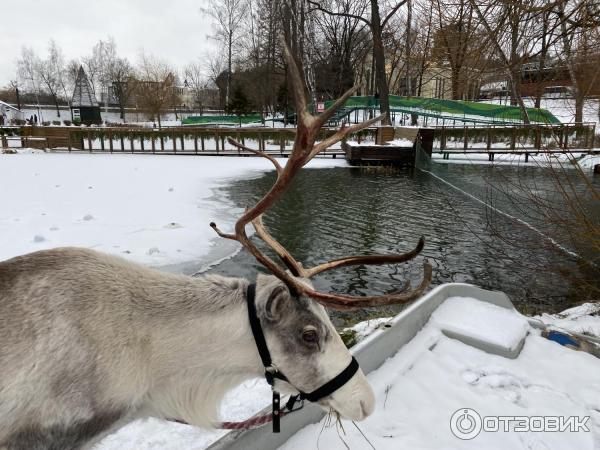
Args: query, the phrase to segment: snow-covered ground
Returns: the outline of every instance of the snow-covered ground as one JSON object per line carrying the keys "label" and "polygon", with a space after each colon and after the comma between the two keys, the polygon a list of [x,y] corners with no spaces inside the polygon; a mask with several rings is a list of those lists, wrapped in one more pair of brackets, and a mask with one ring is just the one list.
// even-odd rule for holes
{"label": "snow-covered ground", "polygon": [[[260,158],[231,158],[154,155],[66,154],[0,154],[0,260],[38,250],[61,246],[81,246],[119,255],[138,262],[154,266],[162,266],[197,261],[207,255],[217,243],[227,245],[222,239],[218,239],[208,224],[214,220],[225,230],[230,228],[241,211],[234,207],[229,199],[215,196],[215,189],[234,178],[257,176],[273,168],[270,162]],[[311,161],[308,167],[329,167],[346,165],[345,160],[324,158]]]}
{"label": "snow-covered ground", "polygon": [[[281,450],[300,450],[316,448],[331,450],[390,449],[480,449],[495,450],[516,449],[539,450],[598,449],[600,444],[600,360],[590,354],[569,349],[542,337],[539,331],[531,328],[522,351],[516,360],[490,354],[445,336],[440,327],[464,328],[469,334],[509,344],[514,335],[520,335],[522,323],[507,318],[507,311],[490,305],[482,312],[474,299],[448,299],[433,315],[428,324],[406,345],[368,378],[376,393],[377,403],[375,412],[362,423],[342,421],[340,426],[325,419],[300,431],[283,446]],[[459,410],[458,419],[463,417],[465,407],[474,410],[480,417],[503,416],[517,417],[530,416],[576,416],[584,420],[590,431],[566,432],[516,431],[514,422],[510,431],[492,432],[483,430],[471,440],[461,440],[451,432],[451,418]],[[582,329],[599,330],[600,317],[588,315],[598,311],[598,305],[585,305],[556,316],[543,315],[542,321],[563,326],[567,322],[578,322]],[[468,319],[477,315],[477,321]]]}

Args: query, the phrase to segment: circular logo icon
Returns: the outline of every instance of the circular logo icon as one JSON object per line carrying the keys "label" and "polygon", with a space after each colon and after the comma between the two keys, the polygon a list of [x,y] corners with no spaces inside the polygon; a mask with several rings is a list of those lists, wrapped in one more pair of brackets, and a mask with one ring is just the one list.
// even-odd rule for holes
{"label": "circular logo icon", "polygon": [[463,408],[456,411],[452,416],[450,422],[450,428],[453,434],[458,438],[462,440],[469,440],[475,438],[480,432],[482,428],[482,420],[479,414],[475,410],[468,408]]}

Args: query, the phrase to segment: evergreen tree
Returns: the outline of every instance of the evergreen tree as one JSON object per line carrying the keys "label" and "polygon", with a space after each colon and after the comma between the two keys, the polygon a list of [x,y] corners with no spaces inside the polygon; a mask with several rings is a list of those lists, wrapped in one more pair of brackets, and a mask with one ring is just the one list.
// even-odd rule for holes
{"label": "evergreen tree", "polygon": [[248,114],[251,112],[249,100],[241,86],[237,85],[234,89],[228,103],[226,107],[226,112],[229,114],[233,114],[237,116],[240,120],[240,126],[241,124],[241,116]]}

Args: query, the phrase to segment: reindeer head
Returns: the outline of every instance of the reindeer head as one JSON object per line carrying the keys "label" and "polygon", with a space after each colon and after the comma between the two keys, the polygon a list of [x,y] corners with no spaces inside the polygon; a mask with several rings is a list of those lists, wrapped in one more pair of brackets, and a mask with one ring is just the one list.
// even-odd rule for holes
{"label": "reindeer head", "polygon": [[[236,223],[234,234],[223,233],[213,222],[210,226],[222,237],[240,242],[274,276],[259,276],[257,282],[256,306],[273,362],[281,372],[286,374],[291,388],[308,393],[340,373],[352,359],[322,306],[338,309],[345,309],[402,303],[418,298],[430,284],[432,271],[428,263],[424,262],[424,277],[417,289],[409,290],[408,283],[398,292],[377,296],[354,296],[316,291],[310,282],[310,278],[324,271],[345,266],[404,262],[417,256],[425,245],[422,237],[414,250],[404,254],[353,256],[327,262],[311,268],[305,268],[278,242],[265,230],[261,216],[285,191],[298,171],[323,150],[340,141],[349,134],[360,130],[382,119],[383,115],[348,127],[342,126],[337,132],[316,143],[320,129],[346,101],[357,88],[350,89],[322,114],[314,117],[308,110],[305,81],[289,49],[284,44],[284,53],[288,64],[295,100],[298,123],[293,149],[284,168],[269,154],[248,148],[232,139],[228,141],[233,145],[269,159],[277,170],[277,179],[272,187],[254,207],[247,209]],[[359,369],[345,385],[318,402],[323,406],[332,408],[345,418],[361,420],[372,412],[374,405],[373,392]],[[272,249],[286,266],[286,270],[261,251],[247,236],[245,227],[252,223],[258,237]]]}
{"label": "reindeer head", "polygon": [[[330,320],[324,307],[307,296],[292,296],[286,285],[274,276],[259,275],[257,279],[256,304],[257,310],[274,366],[286,376],[289,382],[277,380],[277,387],[282,393],[291,395],[299,392],[312,392],[330,381],[346,368],[351,360],[351,356]],[[347,383],[330,395],[317,401],[324,409],[337,411],[342,417],[352,420],[362,420],[372,412],[374,407],[374,395],[363,373],[359,370]],[[310,286],[309,280],[301,281]]]}

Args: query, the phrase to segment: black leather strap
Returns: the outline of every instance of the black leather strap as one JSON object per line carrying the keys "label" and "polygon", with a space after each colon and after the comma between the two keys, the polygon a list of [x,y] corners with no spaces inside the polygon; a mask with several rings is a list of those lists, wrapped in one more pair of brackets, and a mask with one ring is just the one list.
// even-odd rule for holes
{"label": "black leather strap", "polygon": [[280,379],[284,381],[288,381],[286,377],[273,366],[269,350],[268,349],[265,338],[256,309],[255,301],[256,285],[254,284],[250,284],[247,289],[246,297],[248,310],[249,320],[251,328],[258,351],[265,370],[265,377],[268,383],[272,386],[274,385],[274,379]]}
{"label": "black leather strap", "polygon": [[316,402],[319,400],[332,394],[348,382],[359,369],[359,364],[353,356],[349,364],[344,370],[331,380],[315,390],[309,393],[305,393],[301,392],[301,397],[311,402]]}
{"label": "black leather strap", "polygon": [[[246,298],[250,325],[261,360],[265,369],[265,377],[268,383],[274,388],[274,379],[280,379],[289,382],[285,376],[277,368],[273,366],[271,357],[256,309],[255,301],[256,291],[256,284],[250,284],[247,289]],[[359,364],[353,356],[351,361],[344,370],[331,380],[315,390],[309,393],[300,392],[299,396],[292,396],[289,400],[285,408],[292,410],[298,398],[315,402],[332,394],[350,380],[359,369]],[[279,397],[274,394],[273,401],[273,407],[274,429],[278,428],[278,424],[274,423],[279,419]],[[274,407],[277,402],[277,409]]]}

